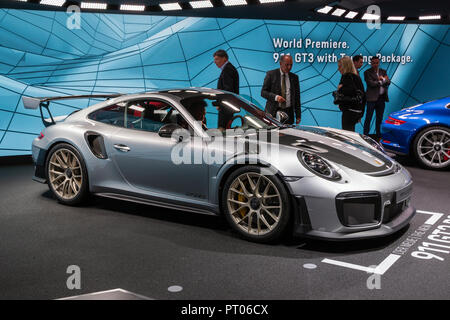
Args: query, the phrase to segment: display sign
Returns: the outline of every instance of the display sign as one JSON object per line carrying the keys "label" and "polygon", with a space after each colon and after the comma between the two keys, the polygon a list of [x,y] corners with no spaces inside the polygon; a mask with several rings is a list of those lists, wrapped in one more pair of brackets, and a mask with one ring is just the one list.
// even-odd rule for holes
{"label": "display sign", "polygon": [[[15,10],[0,9],[0,156],[30,154],[31,142],[43,127],[38,111],[25,109],[22,104],[22,95],[38,97],[75,94],[130,93],[166,88],[174,88],[195,86],[216,88],[220,70],[213,62],[213,53],[220,48],[226,50],[240,75],[240,94],[264,109],[265,101],[261,96],[261,88],[266,72],[279,67],[279,58],[285,53],[294,57],[293,71],[300,77],[302,124],[341,128],[341,113],[333,103],[332,91],[336,90],[340,77],[337,67],[337,60],[344,55],[362,55],[365,61],[360,74],[370,67],[368,63],[371,56],[378,55],[392,82],[389,91],[390,102],[386,106],[386,114],[402,108],[449,95],[450,72],[450,37],[448,25],[382,24],[380,29],[369,28],[365,23],[228,19],[87,13]],[[66,102],[55,103],[54,116],[65,115],[96,102],[86,99],[70,104]],[[356,131],[362,132],[362,128],[359,124]]]}

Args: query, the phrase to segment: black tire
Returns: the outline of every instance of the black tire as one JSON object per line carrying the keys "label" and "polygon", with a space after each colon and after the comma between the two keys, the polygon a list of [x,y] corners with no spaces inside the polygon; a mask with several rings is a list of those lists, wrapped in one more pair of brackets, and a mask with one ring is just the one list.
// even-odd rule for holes
{"label": "black tire", "polygon": [[[79,205],[87,201],[89,197],[89,189],[87,169],[83,158],[76,148],[69,144],[65,143],[60,143],[51,148],[48,154],[45,165],[47,183],[49,188],[60,203],[73,206]],[[77,159],[79,165],[79,169],[71,170],[70,176],[72,180],[69,180],[67,171],[68,168],[64,168],[64,158],[62,165],[60,161],[52,162],[53,155],[58,156],[62,154],[60,153],[72,155]],[[66,198],[61,195],[62,191],[58,187],[59,183],[65,183],[67,181],[67,188],[73,191],[73,194],[68,194]],[[55,175],[55,166],[54,162],[58,164],[60,168],[56,169],[59,177],[59,171],[67,173],[62,174],[60,179],[52,179]],[[79,185],[72,181],[79,175],[81,176],[81,183],[78,179]],[[75,183],[70,187],[70,182]],[[71,163],[77,163],[72,160]]]}
{"label": "black tire", "polygon": [[[248,165],[239,168],[230,174],[224,184],[221,197],[221,205],[222,211],[227,221],[234,230],[243,238],[249,241],[263,243],[273,243],[280,239],[285,233],[291,216],[291,203],[288,191],[280,179],[274,174],[268,174],[267,168],[252,165]],[[256,191],[252,197],[246,197],[231,190],[236,190],[235,185],[239,184],[238,176],[245,186],[246,183],[242,179],[248,177],[252,180]],[[233,207],[234,203],[229,201],[229,194],[231,201],[235,201],[234,197],[241,197],[248,205],[246,208],[237,210]],[[272,194],[268,198],[264,197],[266,186]],[[249,217],[241,223],[238,221],[245,216],[251,216],[251,221]],[[251,188],[247,179],[247,186],[246,191]],[[241,187],[240,191],[244,193],[244,188]],[[252,227],[256,223],[256,231]],[[257,182],[260,176],[262,182]],[[278,206],[282,209],[272,209]],[[266,212],[269,210],[276,210],[270,211],[271,215]],[[268,228],[272,221],[272,228]],[[278,220],[272,219],[272,217],[278,218]],[[260,192],[264,189],[263,195]],[[231,211],[236,212],[233,215]],[[254,198],[258,198],[252,202]],[[236,205],[241,207],[241,204]],[[265,208],[272,208],[266,210]],[[235,215],[242,215],[237,217]]]}
{"label": "black tire", "polygon": [[[424,137],[432,135],[434,133],[439,134],[443,134],[447,133],[446,137],[450,137],[450,129],[442,126],[433,126],[427,128],[423,130],[417,134],[413,141],[412,147],[414,156],[420,166],[427,169],[440,170],[446,170],[450,168],[450,154],[448,150],[444,151],[449,155],[447,156],[441,153],[441,160],[445,160],[441,166],[437,163],[431,166],[431,161],[430,156],[421,156],[419,150],[421,145],[424,153],[432,150],[431,148],[432,144],[427,141],[424,141]],[[440,147],[449,148],[450,146],[450,140],[445,145]],[[423,147],[424,143],[428,144],[431,147]],[[431,152],[430,155],[435,153]],[[438,161],[434,160],[433,163]]]}

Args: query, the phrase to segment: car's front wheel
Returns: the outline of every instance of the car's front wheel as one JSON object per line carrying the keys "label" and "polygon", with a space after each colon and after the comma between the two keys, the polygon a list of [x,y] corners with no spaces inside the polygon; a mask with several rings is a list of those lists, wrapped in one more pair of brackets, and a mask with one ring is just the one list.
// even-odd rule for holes
{"label": "car's front wheel", "polygon": [[230,225],[242,236],[247,240],[266,243],[275,241],[283,235],[290,219],[290,203],[288,193],[284,185],[276,175],[265,172],[265,169],[257,166],[245,166],[234,171],[226,180],[222,193],[222,207],[225,216]]}
{"label": "car's front wheel", "polygon": [[432,169],[438,169],[442,170],[450,167],[450,129],[440,126],[435,126],[426,129],[419,133],[414,140],[413,145],[414,153],[417,160],[421,166]]}
{"label": "car's front wheel", "polygon": [[50,189],[60,202],[69,205],[77,205],[85,201],[89,193],[88,186],[88,180],[86,167],[83,159],[78,151],[72,146],[66,143],[62,143],[55,146],[50,150],[46,163],[47,180]]}

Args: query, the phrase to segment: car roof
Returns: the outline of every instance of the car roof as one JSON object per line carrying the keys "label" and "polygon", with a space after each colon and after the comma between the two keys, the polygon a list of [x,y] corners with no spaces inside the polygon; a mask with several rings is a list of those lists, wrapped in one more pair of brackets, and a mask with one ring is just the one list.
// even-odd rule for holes
{"label": "car roof", "polygon": [[108,104],[137,99],[137,100],[151,98],[167,98],[170,102],[170,100],[178,102],[187,98],[196,98],[204,96],[209,97],[224,95],[235,95],[234,93],[223,90],[214,89],[202,87],[189,87],[187,88],[177,88],[163,89],[152,91],[139,92],[135,93],[127,94],[123,94],[118,96],[92,105],[82,110],[84,112],[80,112],[78,116],[82,116],[88,114],[104,107]]}
{"label": "car roof", "polygon": [[187,88],[176,88],[166,89],[154,91],[144,92],[140,93],[140,95],[144,95],[149,94],[149,95],[156,94],[169,97],[178,100],[183,100],[183,99],[195,97],[203,95],[212,96],[226,94],[235,94],[230,92],[222,90],[208,88],[202,87],[191,87]]}

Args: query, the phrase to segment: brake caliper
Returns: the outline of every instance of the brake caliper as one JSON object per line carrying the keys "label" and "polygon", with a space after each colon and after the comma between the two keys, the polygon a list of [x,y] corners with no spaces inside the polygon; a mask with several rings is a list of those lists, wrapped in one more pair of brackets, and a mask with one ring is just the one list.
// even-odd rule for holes
{"label": "brake caliper", "polygon": [[447,153],[447,155],[444,155],[444,161],[448,161],[446,160],[450,159],[450,150],[448,150]]}
{"label": "brake caliper", "polygon": [[[238,201],[243,202],[245,202],[246,199],[244,195],[240,194],[238,194]],[[247,209],[243,208],[239,210],[240,215],[241,213],[242,218],[245,217],[246,213],[246,210]],[[243,192],[242,186],[239,190],[241,192]]]}

